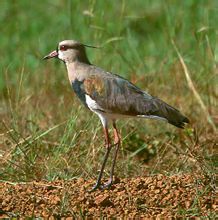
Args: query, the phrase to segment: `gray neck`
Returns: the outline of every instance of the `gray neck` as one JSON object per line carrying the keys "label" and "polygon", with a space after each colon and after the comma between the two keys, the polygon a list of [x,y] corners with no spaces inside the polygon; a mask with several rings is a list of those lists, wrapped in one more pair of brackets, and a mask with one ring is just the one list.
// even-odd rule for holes
{"label": "gray neck", "polygon": [[75,56],[76,54],[74,62],[75,61],[76,61],[87,64],[91,64],[89,60],[88,59],[87,55],[86,54],[85,47],[84,46],[79,49],[80,50],[75,51]]}
{"label": "gray neck", "polygon": [[64,63],[66,64],[67,71],[68,73],[68,77],[71,84],[72,84],[72,82],[76,79],[80,81],[84,80],[84,79],[88,73],[89,72],[88,70],[90,66],[90,63],[86,63],[78,61],[73,61],[75,62],[68,62]]}

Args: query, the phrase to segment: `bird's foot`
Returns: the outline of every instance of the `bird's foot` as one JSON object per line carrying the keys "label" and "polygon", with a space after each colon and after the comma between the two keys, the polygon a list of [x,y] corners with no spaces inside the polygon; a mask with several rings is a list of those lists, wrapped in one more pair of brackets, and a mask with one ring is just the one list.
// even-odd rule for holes
{"label": "bird's foot", "polygon": [[88,190],[88,192],[92,192],[98,189],[101,189],[101,184],[100,183],[96,183],[92,188],[91,190]]}
{"label": "bird's foot", "polygon": [[97,183],[93,186],[91,190],[87,191],[89,192],[92,192],[98,189],[102,190],[109,189],[110,189],[113,184],[113,180],[112,179],[108,179],[110,180],[106,183],[104,184]]}
{"label": "bird's foot", "polygon": [[100,185],[100,187],[102,190],[109,189],[110,189],[113,183],[113,181],[114,180],[110,179],[109,180],[106,184],[102,185]]}

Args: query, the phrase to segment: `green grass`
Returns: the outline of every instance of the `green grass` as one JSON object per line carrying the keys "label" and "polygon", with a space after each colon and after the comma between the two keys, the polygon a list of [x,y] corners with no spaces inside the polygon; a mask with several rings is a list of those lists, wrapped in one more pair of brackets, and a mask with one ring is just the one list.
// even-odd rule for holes
{"label": "green grass", "polygon": [[201,107],[188,84],[182,67],[172,42],[174,41],[188,69],[191,79],[209,114],[214,125],[218,117],[215,112],[217,95],[217,59],[218,55],[217,38],[218,5],[216,1],[192,0],[179,1],[167,0],[151,1],[147,0],[131,1],[76,1],[41,0],[35,1],[20,0],[20,1],[0,1],[1,39],[0,43],[1,51],[0,65],[1,69],[0,82],[0,111],[1,123],[0,131],[1,179],[11,181],[51,180],[82,177],[87,178],[95,178],[100,167],[104,152],[102,128],[98,118],[82,106],[71,90],[64,65],[58,61],[42,62],[42,57],[55,48],[58,42],[64,39],[75,39],[90,45],[101,46],[101,49],[88,49],[87,53],[92,63],[119,74],[135,83],[141,88],[177,107],[191,119],[190,126],[184,132],[162,122],[129,120],[119,122],[119,128],[122,132],[123,141],[117,166],[117,174],[121,177],[129,177],[159,173],[170,175],[175,173],[190,172],[203,172],[208,178],[213,176],[215,164],[215,131],[205,116],[205,111]]}

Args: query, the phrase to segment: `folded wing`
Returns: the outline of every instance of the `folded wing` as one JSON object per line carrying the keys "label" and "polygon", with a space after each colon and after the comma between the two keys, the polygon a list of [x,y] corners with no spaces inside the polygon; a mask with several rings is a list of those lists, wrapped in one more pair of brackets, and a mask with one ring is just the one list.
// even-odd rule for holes
{"label": "folded wing", "polygon": [[154,97],[143,91],[128,81],[118,76],[114,75],[113,74],[111,78],[109,75],[99,77],[98,75],[94,75],[85,79],[83,83],[83,87],[85,94],[90,96],[97,104],[100,108],[95,110],[103,111],[107,113],[119,114],[129,116],[147,117],[154,118],[158,118],[166,120],[171,124],[180,128],[183,128],[185,124],[189,122],[189,120],[179,112],[179,111],[158,98]]}

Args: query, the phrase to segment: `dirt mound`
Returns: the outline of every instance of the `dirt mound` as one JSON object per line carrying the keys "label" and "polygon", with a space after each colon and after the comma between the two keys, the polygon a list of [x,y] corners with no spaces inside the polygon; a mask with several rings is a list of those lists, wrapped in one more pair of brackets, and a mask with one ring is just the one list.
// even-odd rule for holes
{"label": "dirt mound", "polygon": [[147,177],[117,180],[110,190],[87,192],[93,185],[95,181],[86,181],[82,179],[67,181],[43,182],[35,182],[14,184],[12,183],[0,183],[0,215],[2,217],[23,216],[47,217],[51,216],[55,217],[100,217],[104,216],[111,217],[126,216],[130,217],[171,216],[207,216],[212,213],[215,213],[215,195],[207,180],[201,176],[183,175],[177,175],[169,177],[161,175]]}

